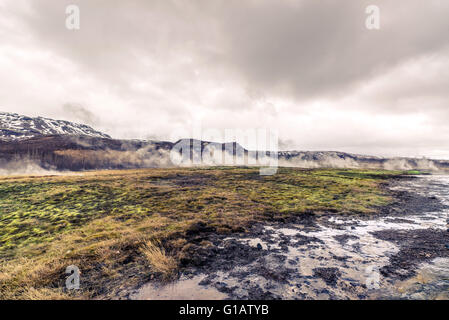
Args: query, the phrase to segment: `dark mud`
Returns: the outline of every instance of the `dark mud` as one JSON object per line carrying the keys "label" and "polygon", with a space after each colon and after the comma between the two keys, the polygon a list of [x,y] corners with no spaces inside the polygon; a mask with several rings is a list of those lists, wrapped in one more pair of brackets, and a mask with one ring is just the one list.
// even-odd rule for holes
{"label": "dark mud", "polygon": [[315,268],[314,270],[313,268],[314,276],[315,276],[320,278],[324,280],[327,285],[334,286],[336,285],[338,279],[341,275],[340,271],[336,268]]}
{"label": "dark mud", "polygon": [[390,264],[380,269],[381,273],[385,276],[392,277],[398,277],[401,281],[416,275],[416,266],[421,263],[430,261],[436,258],[444,258],[449,257],[449,232],[446,230],[424,229],[409,231],[405,230],[401,231],[393,230],[386,230],[373,233],[376,238],[393,242],[400,247],[400,251],[396,254],[390,257]]}
{"label": "dark mud", "polygon": [[[416,276],[427,262],[431,263],[438,258],[449,258],[449,233],[446,225],[449,214],[449,177],[423,177],[415,179],[396,179],[386,186],[396,202],[372,215],[342,215],[331,213],[317,215],[309,214],[286,221],[274,221],[264,224],[256,224],[245,233],[239,232],[227,237],[217,235],[213,229],[208,229],[203,225],[195,226],[188,232],[192,245],[187,248],[181,261],[183,269],[177,290],[183,290],[183,280],[192,292],[192,279],[197,279],[196,285],[198,290],[215,290],[216,294],[210,293],[210,297],[220,299],[349,299],[416,298],[416,289],[412,292],[398,290],[399,282]],[[150,283],[128,296],[139,299],[154,299],[161,288]],[[419,290],[419,298],[439,297],[439,291],[446,286],[444,268],[443,277],[430,295],[429,285],[423,283]],[[211,242],[209,246],[202,246],[203,241]],[[411,284],[416,287],[416,281]]]}

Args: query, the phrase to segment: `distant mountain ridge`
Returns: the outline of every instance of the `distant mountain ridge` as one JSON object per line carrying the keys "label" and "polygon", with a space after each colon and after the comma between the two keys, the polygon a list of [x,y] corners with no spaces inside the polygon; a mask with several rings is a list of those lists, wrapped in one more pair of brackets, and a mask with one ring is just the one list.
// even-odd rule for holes
{"label": "distant mountain ridge", "polygon": [[63,120],[57,120],[41,117],[34,118],[17,114],[18,113],[0,112],[0,140],[7,141],[22,140],[41,136],[54,135],[82,135],[100,138],[112,138],[108,135],[100,132],[84,124],[79,124]]}
{"label": "distant mountain ridge", "polygon": [[[179,146],[183,146],[183,152],[187,151],[187,162],[180,165],[190,165],[188,160],[200,160],[200,165],[212,166],[225,164],[219,160],[228,158],[231,153],[234,162],[225,165],[252,165],[249,159],[258,161],[260,154],[270,154],[264,150],[247,150],[236,142],[220,143],[187,139],[182,139],[174,143],[165,141],[129,140],[112,139],[109,135],[101,133],[86,125],[72,123],[68,121],[54,120],[40,117],[32,118],[11,113],[0,112],[0,173],[20,172],[18,168],[32,164],[47,170],[69,170],[73,171],[90,170],[159,167],[171,167],[176,166],[172,161],[172,156],[180,153]],[[412,158],[387,158],[365,155],[360,155],[334,151],[281,151],[277,153],[278,166],[308,168],[343,168],[445,171],[449,170],[449,161]],[[218,162],[206,156],[212,148],[214,153],[218,152]],[[198,162],[193,161],[193,165],[198,165]]]}

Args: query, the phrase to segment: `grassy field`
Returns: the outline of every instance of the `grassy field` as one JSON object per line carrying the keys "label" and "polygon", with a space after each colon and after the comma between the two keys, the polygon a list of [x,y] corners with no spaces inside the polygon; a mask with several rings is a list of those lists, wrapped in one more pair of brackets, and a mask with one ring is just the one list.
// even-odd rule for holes
{"label": "grassy field", "polygon": [[[324,212],[369,214],[393,201],[379,185],[398,172],[324,169],[308,170],[281,168],[275,176],[260,176],[258,168],[215,168],[211,169],[152,169],[91,172],[75,175],[28,177],[0,177],[0,299],[40,299],[112,297],[123,288],[154,279],[164,279],[175,277],[189,246],[189,232],[199,223],[206,228],[213,228],[218,233],[244,232],[247,227],[256,221],[281,220],[306,213],[318,214]],[[65,267],[76,264],[81,270],[81,290],[67,292],[63,289],[66,277]],[[207,246],[209,242],[203,241],[202,245]]]}

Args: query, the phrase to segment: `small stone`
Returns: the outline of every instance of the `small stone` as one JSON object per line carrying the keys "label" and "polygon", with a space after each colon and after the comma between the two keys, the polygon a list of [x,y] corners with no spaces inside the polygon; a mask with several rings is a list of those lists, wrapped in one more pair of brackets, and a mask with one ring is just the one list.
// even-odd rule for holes
{"label": "small stone", "polygon": [[262,250],[262,246],[259,242],[257,245],[257,249],[260,250]]}

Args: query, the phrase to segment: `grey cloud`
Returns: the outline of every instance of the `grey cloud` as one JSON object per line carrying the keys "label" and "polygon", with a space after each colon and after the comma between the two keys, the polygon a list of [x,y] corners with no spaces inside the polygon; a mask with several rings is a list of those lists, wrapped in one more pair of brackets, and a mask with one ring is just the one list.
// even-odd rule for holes
{"label": "grey cloud", "polygon": [[[368,152],[372,150],[379,154],[394,151],[411,153],[417,140],[424,153],[432,154],[434,150],[446,150],[449,94],[449,39],[447,35],[449,2],[412,0],[300,0],[296,1],[248,0],[140,0],[4,0],[8,3],[2,7],[6,19],[1,19],[0,65],[16,72],[0,72],[0,81],[5,84],[0,90],[0,104],[26,114],[48,116],[61,115],[76,121],[92,122],[111,135],[124,138],[167,137],[178,127],[190,127],[192,118],[200,117],[217,128],[275,126],[283,129],[281,138],[287,146]],[[81,30],[71,32],[65,28],[65,6],[76,3],[81,8]],[[365,28],[365,7],[375,3],[381,8],[381,30],[371,32]],[[62,104],[73,101],[83,101],[81,105],[71,104],[61,109]],[[417,126],[403,126],[401,122],[414,120]],[[393,126],[398,122],[399,128],[385,128],[386,119]],[[376,118],[372,115],[383,115],[387,118]]]}
{"label": "grey cloud", "polygon": [[[112,89],[119,90],[120,94],[134,96],[138,94],[130,86],[135,79],[150,78],[153,84],[172,90],[172,94],[182,96],[188,93],[195,69],[204,69],[221,77],[238,81],[254,92],[264,92],[268,94],[302,100],[316,98],[345,96],[361,83],[387,71],[402,61],[439,51],[449,44],[449,38],[445,36],[449,27],[447,16],[449,4],[442,2],[424,2],[416,0],[398,1],[375,0],[381,10],[381,30],[371,32],[365,28],[365,9],[372,1],[331,0],[317,1],[294,1],[276,2],[267,0],[253,1],[192,1],[187,3],[179,1],[107,1],[65,0],[61,1],[43,0],[32,4],[32,14],[26,16],[30,29],[47,46],[83,66],[85,71],[107,81]],[[69,32],[64,28],[61,14],[68,3],[79,4],[82,15],[82,26],[79,32]],[[165,74],[164,78],[152,78],[151,74]],[[149,59],[153,64],[144,63]]]}
{"label": "grey cloud", "polygon": [[[231,65],[242,74],[250,84],[264,90],[290,94],[303,99],[318,97],[328,94],[344,95],[360,82],[369,79],[386,71],[400,62],[414,57],[437,52],[449,44],[449,38],[444,36],[449,28],[447,13],[449,9],[448,3],[439,2],[405,1],[373,1],[327,0],[323,1],[299,1],[297,5],[280,4],[272,1],[238,2],[238,5],[227,7],[223,26],[227,41],[228,56]],[[368,4],[378,4],[381,10],[381,30],[370,31],[365,28],[365,9]]]}
{"label": "grey cloud", "polygon": [[97,124],[99,120],[99,118],[85,107],[79,104],[73,103],[67,103],[62,106],[63,111],[69,118],[78,120],[79,121],[86,124],[93,125]]}

